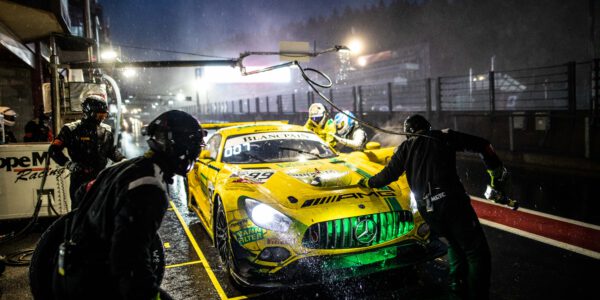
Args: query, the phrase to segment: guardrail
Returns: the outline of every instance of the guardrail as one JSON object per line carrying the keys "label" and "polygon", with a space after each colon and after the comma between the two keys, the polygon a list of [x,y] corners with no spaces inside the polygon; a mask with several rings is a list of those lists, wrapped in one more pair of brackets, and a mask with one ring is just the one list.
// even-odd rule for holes
{"label": "guardrail", "polygon": [[[506,71],[492,71],[487,73],[409,80],[391,81],[378,84],[335,87],[325,91],[330,99],[340,108],[350,110],[357,114],[372,112],[471,112],[484,112],[488,113],[518,111],[589,111],[596,119],[599,115],[600,104],[598,88],[600,63],[596,60],[580,63],[571,62],[559,65]],[[187,107],[183,109],[202,115],[250,114],[292,114],[300,112],[306,112],[309,104],[323,101],[310,92],[295,92],[256,96],[233,100],[218,100],[195,107]]]}
{"label": "guardrail", "polygon": [[[488,137],[497,148],[513,152],[540,153],[596,160],[600,159],[600,75],[600,59],[581,63],[572,62],[545,67],[423,79],[419,80],[394,81],[378,84],[347,86],[336,86],[324,92],[339,108],[350,110],[364,119],[381,126],[396,124],[409,114],[417,112],[427,115],[438,129],[448,127]],[[284,118],[301,125],[306,119],[307,110],[311,103],[323,101],[312,92],[292,92],[258,96],[180,108],[205,120],[246,120]]]}

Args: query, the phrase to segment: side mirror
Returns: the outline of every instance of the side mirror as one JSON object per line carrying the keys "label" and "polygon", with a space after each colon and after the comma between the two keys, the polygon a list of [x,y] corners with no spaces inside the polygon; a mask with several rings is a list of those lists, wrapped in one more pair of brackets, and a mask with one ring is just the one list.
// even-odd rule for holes
{"label": "side mirror", "polygon": [[208,150],[202,150],[199,156],[199,159],[211,159],[210,155],[210,151]]}
{"label": "side mirror", "polygon": [[365,145],[365,149],[368,150],[374,150],[379,149],[381,148],[381,144],[377,142],[369,142]]}

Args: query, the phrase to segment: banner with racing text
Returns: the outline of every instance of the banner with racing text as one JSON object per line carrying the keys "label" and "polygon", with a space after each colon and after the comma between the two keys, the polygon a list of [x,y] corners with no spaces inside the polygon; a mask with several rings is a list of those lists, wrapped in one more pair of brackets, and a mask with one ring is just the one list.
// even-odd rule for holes
{"label": "banner with racing text", "polygon": [[[70,210],[69,187],[69,171],[64,167],[58,165],[50,159],[49,169],[45,170],[46,161],[49,157],[47,152],[50,143],[23,143],[21,144],[14,144],[0,145],[0,220],[7,219],[27,218],[33,214],[38,198],[38,193],[42,194],[42,208],[39,216],[48,216],[58,214],[65,214]],[[39,191],[44,174],[47,174],[44,189]]]}

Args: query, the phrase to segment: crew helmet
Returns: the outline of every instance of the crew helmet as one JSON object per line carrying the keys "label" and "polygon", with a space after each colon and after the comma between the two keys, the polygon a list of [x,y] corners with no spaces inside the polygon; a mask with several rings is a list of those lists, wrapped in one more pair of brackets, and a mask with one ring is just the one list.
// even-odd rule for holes
{"label": "crew helmet", "polygon": [[351,132],[353,128],[355,125],[354,114],[348,110],[344,110],[343,112],[340,112],[336,114],[334,119],[336,126],[337,133],[342,136],[344,136],[350,132]]}
{"label": "crew helmet", "polygon": [[322,127],[326,124],[324,123],[327,122],[328,112],[324,105],[320,103],[312,103],[308,111],[309,119],[315,126]]}
{"label": "crew helmet", "polygon": [[431,124],[422,116],[417,114],[407,117],[404,123],[404,131],[407,133],[417,133],[421,131],[427,131],[431,130]]}
{"label": "crew helmet", "polygon": [[82,104],[82,111],[84,115],[84,120],[93,120],[99,123],[107,116],[98,117],[98,113],[108,114],[108,108],[106,100],[100,96],[96,95],[88,95]]}
{"label": "crew helmet", "polygon": [[15,111],[9,107],[4,106],[0,106],[0,112],[3,116],[3,122],[5,126],[9,126],[11,127],[15,125],[17,115]]}
{"label": "crew helmet", "polygon": [[192,116],[182,111],[176,110],[172,110],[163,113],[149,123],[146,130],[146,134],[149,138],[147,142],[150,148],[161,157],[165,158],[167,161],[165,165],[169,168],[176,174],[184,176],[190,171],[201,150],[204,145],[203,137],[204,133],[199,122]]}

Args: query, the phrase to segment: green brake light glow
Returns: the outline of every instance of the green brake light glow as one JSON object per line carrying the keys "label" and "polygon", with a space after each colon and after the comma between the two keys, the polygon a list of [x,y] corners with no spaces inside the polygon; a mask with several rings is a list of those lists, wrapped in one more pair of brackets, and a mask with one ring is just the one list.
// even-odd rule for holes
{"label": "green brake light glow", "polygon": [[395,258],[397,255],[397,249],[395,246],[385,248],[375,251],[363,253],[352,255],[348,255],[340,258],[332,259],[324,263],[323,267],[327,270],[332,270],[350,268],[354,268],[379,262],[383,262],[387,260]]}
{"label": "green brake light glow", "polygon": [[407,211],[402,211],[398,212],[388,212],[334,220],[313,224],[307,230],[303,239],[303,243],[305,247],[316,249],[331,249],[356,248],[377,245],[397,238],[405,235],[413,230],[414,224],[411,212]]}

